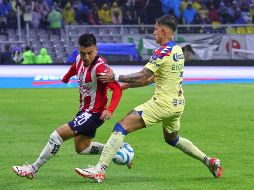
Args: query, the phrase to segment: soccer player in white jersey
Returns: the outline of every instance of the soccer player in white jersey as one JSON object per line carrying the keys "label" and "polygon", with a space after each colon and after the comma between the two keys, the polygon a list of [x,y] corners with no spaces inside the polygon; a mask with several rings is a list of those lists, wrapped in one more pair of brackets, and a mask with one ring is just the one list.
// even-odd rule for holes
{"label": "soccer player in white jersey", "polygon": [[115,81],[119,81],[125,83],[122,88],[131,88],[144,86],[155,82],[155,92],[151,99],[143,104],[136,107],[119,122],[115,126],[113,132],[105,145],[98,163],[96,166],[85,169],[76,168],[76,172],[86,178],[90,178],[98,182],[102,182],[104,180],[106,171],[112,158],[120,147],[126,135],[139,129],[145,128],[158,123],[162,123],[164,138],[166,143],[182,151],[188,155],[199,160],[206,165],[213,175],[218,179],[222,174],[222,168],[219,159],[209,157],[200,150],[189,140],[179,136],[180,124],[180,118],[183,112],[185,103],[182,86],[184,67],[184,56],[181,47],[177,45],[173,38],[177,27],[177,22],[174,16],[165,16],[159,17],[156,21],[154,33],[156,41],[160,46],[157,50],[155,50],[149,61],[144,67],[142,71],[127,75],[117,75],[112,72],[104,74],[98,78],[104,82]]}
{"label": "soccer player in white jersey", "polygon": [[[92,142],[92,140],[95,136],[97,128],[98,128],[103,124],[106,119],[110,119],[120,100],[122,93],[120,85],[116,82],[103,83],[98,80],[98,73],[106,73],[110,71],[110,69],[103,58],[97,54],[96,39],[93,34],[85,34],[79,37],[79,54],[67,74],[63,77],[62,81],[67,84],[72,76],[76,75],[78,80],[80,95],[80,104],[79,111],[72,121],[64,124],[53,132],[50,136],[49,140],[45,147],[40,154],[37,160],[32,164],[26,164],[22,166],[13,166],[13,169],[16,174],[22,177],[33,178],[38,171],[40,167],[53,157],[57,152],[63,142],[71,138],[74,138],[75,148],[77,153],[82,155],[91,154],[100,154],[104,145],[97,142]],[[107,92],[108,88],[112,90],[112,95],[110,103],[108,107],[106,107],[107,103]]]}

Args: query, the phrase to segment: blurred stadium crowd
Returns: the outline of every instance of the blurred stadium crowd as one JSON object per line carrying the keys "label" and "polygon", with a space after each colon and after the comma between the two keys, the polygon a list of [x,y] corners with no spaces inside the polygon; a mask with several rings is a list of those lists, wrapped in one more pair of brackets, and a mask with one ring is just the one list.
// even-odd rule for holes
{"label": "blurred stadium crowd", "polygon": [[22,27],[24,27],[24,13],[32,13],[32,18],[31,27],[36,28],[46,28],[52,25],[52,22],[57,20],[61,21],[61,27],[65,25],[78,24],[103,25],[110,24],[138,24],[142,23],[147,24],[153,24],[155,18],[163,14],[171,14],[176,16],[180,24],[209,24],[213,22],[219,22],[225,24],[232,23],[239,24],[254,23],[254,0],[170,0],[71,0],[0,0],[0,13],[1,33],[3,33],[6,28],[17,29],[17,21],[16,16],[17,6],[20,6]]}
{"label": "blurred stadium crowd", "polygon": [[[39,55],[40,50],[43,46],[53,57],[53,62],[63,62],[62,56],[66,57],[67,47],[64,37],[66,25],[92,25],[96,26],[105,25],[129,25],[154,24],[154,19],[164,14],[170,14],[176,16],[179,23],[187,25],[192,24],[254,24],[254,0],[163,0],[71,0],[0,0],[0,51],[4,51],[18,47],[24,51],[27,44],[18,44],[14,47],[8,44],[3,46],[3,42],[27,41],[26,30],[25,14],[30,14],[32,17],[29,23],[31,40],[33,45],[32,49]],[[20,26],[23,32],[18,36],[17,32],[18,26],[17,11],[20,7]],[[113,37],[107,40],[100,39],[97,41],[108,42],[121,42],[121,38],[117,39]],[[125,34],[135,35],[137,31],[133,33],[130,28]],[[183,29],[179,33],[187,31]],[[200,32],[200,30],[194,30],[194,32]],[[228,31],[222,30],[222,34]],[[248,33],[254,33],[254,31],[246,32]],[[79,35],[78,31],[75,35]],[[76,44],[70,44],[73,46]],[[65,52],[65,54],[60,53]]]}

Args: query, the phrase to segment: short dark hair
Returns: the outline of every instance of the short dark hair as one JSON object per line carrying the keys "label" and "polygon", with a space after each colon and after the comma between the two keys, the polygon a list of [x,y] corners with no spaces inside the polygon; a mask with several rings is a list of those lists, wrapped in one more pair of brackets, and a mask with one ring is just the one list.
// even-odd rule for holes
{"label": "short dark hair", "polygon": [[170,15],[166,15],[162,16],[156,19],[156,22],[160,25],[164,25],[170,28],[175,32],[177,28],[178,23],[177,22],[176,18],[174,16]]}
{"label": "short dark hair", "polygon": [[79,44],[81,46],[85,47],[89,47],[93,45],[96,45],[96,39],[94,35],[90,33],[86,33],[82,35],[79,37],[78,45]]}

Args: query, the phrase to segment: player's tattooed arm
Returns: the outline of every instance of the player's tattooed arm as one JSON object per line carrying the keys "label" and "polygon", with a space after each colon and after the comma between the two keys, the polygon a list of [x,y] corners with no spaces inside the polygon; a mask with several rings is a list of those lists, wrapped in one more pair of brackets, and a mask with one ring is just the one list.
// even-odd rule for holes
{"label": "player's tattooed arm", "polygon": [[145,83],[124,83],[120,84],[122,88],[122,90],[124,90],[130,88],[134,88],[146,86],[150,84],[154,83],[154,76],[150,77]]}
{"label": "player's tattooed arm", "polygon": [[108,73],[100,73],[98,77],[100,81],[104,82],[104,83],[108,82],[112,82],[117,80],[117,81],[125,83],[133,84],[133,87],[144,86],[151,83],[150,81],[154,81],[153,80],[154,73],[150,70],[146,68],[145,67],[142,71],[135,73],[127,75],[115,75],[112,70]]}
{"label": "player's tattooed arm", "polygon": [[146,68],[145,67],[142,71],[135,73],[127,75],[120,75],[119,78],[119,82],[130,83],[141,84],[139,85],[146,84],[149,80],[149,79],[153,77],[154,73],[150,70]]}

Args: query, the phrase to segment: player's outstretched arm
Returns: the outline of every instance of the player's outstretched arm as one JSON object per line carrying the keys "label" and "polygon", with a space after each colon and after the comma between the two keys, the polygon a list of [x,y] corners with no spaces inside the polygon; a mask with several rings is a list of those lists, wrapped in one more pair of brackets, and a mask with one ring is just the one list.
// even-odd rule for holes
{"label": "player's outstretched arm", "polygon": [[73,63],[69,70],[64,76],[61,81],[64,83],[68,83],[71,77],[75,75],[76,75],[76,65],[77,64]]}
{"label": "player's outstretched arm", "polygon": [[148,68],[144,68],[142,71],[135,73],[127,75],[120,75],[120,76],[113,73],[112,71],[108,73],[102,73],[104,74],[98,77],[99,79],[100,80],[105,83],[108,82],[117,81],[127,83],[134,83],[139,86],[143,86],[147,85],[150,78],[153,77],[154,74],[153,71],[149,70]]}
{"label": "player's outstretched arm", "polygon": [[154,83],[154,76],[153,76],[149,78],[146,82],[142,84],[138,83],[121,83],[120,85],[123,91],[124,90],[125,90],[129,88],[136,88],[146,86],[151,84]]}

